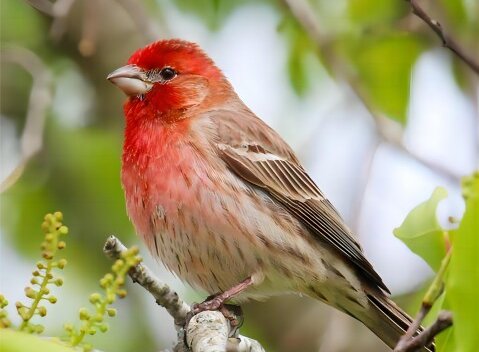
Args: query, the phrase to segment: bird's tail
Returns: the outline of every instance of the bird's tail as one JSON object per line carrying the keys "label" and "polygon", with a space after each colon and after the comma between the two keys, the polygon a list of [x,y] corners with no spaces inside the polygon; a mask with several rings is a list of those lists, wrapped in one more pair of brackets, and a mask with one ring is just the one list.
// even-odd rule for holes
{"label": "bird's tail", "polygon": [[[360,320],[373,332],[391,348],[394,349],[401,336],[404,335],[412,321],[412,319],[398,306],[381,292],[370,292],[366,291],[369,303],[368,311],[357,317]],[[435,348],[434,343],[420,350],[422,352],[434,352]],[[422,331],[421,327],[418,332]]]}

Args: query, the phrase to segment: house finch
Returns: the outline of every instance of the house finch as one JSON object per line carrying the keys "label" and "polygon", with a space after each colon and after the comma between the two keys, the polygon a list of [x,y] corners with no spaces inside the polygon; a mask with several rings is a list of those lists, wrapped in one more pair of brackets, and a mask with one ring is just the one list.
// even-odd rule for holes
{"label": "house finch", "polygon": [[[184,281],[215,296],[198,306],[196,310],[221,308],[226,300],[237,303],[284,293],[301,293],[322,301],[361,321],[392,348],[411,323],[411,319],[388,298],[388,289],[366,258],[352,233],[337,211],[308,175],[293,151],[281,137],[254,114],[241,100],[220,70],[196,44],[180,40],[162,40],[136,51],[130,58],[127,65],[111,73],[107,78],[129,96],[124,106],[126,122],[121,179],[125,193],[127,210],[138,234],[143,238],[151,252]],[[254,71],[253,79],[260,79],[261,69]]]}

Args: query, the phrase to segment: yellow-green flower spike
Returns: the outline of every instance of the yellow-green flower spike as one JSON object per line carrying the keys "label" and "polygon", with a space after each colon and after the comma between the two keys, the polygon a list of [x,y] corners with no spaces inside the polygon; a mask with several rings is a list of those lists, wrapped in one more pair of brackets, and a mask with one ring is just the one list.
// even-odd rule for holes
{"label": "yellow-green flower spike", "polygon": [[66,235],[68,231],[67,227],[62,224],[63,215],[60,211],[53,214],[49,214],[45,215],[41,228],[44,234],[44,239],[41,245],[42,254],[43,261],[39,261],[36,265],[36,269],[32,273],[31,284],[38,287],[37,291],[31,287],[25,287],[25,296],[33,301],[28,307],[19,302],[16,305],[18,313],[23,321],[18,329],[35,333],[41,333],[44,326],[32,324],[30,321],[34,315],[44,317],[47,313],[47,309],[43,306],[39,306],[40,301],[44,300],[53,304],[57,302],[57,298],[53,295],[47,296],[51,293],[48,285],[62,286],[62,279],[54,278],[53,268],[63,269],[66,264],[66,260],[62,258],[57,260],[56,256],[59,250],[65,248],[66,244],[60,237]]}
{"label": "yellow-green flower spike", "polygon": [[0,329],[5,328],[7,328],[11,326],[11,323],[8,317],[8,313],[7,312],[4,308],[8,305],[8,301],[1,293],[0,296]]}
{"label": "yellow-green flower spike", "polygon": [[112,267],[112,271],[99,280],[100,285],[104,290],[104,294],[96,293],[92,293],[89,298],[90,303],[94,306],[94,312],[90,312],[85,308],[80,309],[80,318],[81,322],[80,326],[77,330],[71,325],[65,325],[65,331],[70,338],[69,341],[71,346],[83,346],[84,351],[91,347],[83,343],[84,336],[95,334],[97,331],[104,332],[108,331],[108,324],[104,322],[105,316],[114,317],[116,314],[116,309],[109,307],[116,299],[117,297],[122,298],[126,296],[127,292],[122,288],[125,282],[125,279],[131,267],[140,263],[141,259],[138,255],[138,248],[133,247],[121,254],[121,259],[116,260]]}

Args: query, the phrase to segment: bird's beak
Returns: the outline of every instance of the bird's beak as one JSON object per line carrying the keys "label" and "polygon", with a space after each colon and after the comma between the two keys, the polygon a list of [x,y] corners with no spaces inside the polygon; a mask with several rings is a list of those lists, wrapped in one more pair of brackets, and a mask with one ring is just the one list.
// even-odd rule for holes
{"label": "bird's beak", "polygon": [[146,73],[142,69],[135,65],[126,65],[114,71],[107,76],[107,79],[121,89],[126,95],[131,96],[135,96],[144,94],[148,92],[153,86],[152,82],[148,81]]}

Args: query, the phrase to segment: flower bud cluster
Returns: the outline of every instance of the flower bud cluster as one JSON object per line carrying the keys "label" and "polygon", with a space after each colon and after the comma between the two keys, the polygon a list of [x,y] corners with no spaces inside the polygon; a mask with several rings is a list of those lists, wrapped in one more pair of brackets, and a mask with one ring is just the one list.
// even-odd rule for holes
{"label": "flower bud cluster", "polygon": [[41,228],[44,233],[44,239],[41,245],[41,254],[43,259],[36,264],[36,268],[32,273],[32,277],[30,281],[31,286],[27,286],[24,291],[26,297],[32,300],[31,304],[27,305],[17,301],[15,305],[19,315],[22,319],[22,323],[18,329],[32,333],[39,333],[43,332],[43,326],[31,323],[30,321],[34,315],[42,317],[46,316],[47,310],[45,306],[40,305],[41,301],[47,301],[52,304],[57,303],[57,297],[51,294],[49,286],[53,285],[58,287],[63,285],[63,279],[53,276],[53,268],[62,269],[67,265],[66,259],[56,259],[58,251],[66,248],[66,243],[60,238],[68,233],[68,228],[62,224],[63,215],[60,211],[53,214],[47,214],[44,218]]}
{"label": "flower bud cluster", "polygon": [[8,305],[8,301],[1,293],[0,296],[0,328],[7,328],[11,326],[11,323],[8,317],[7,311],[4,308]]}
{"label": "flower bud cluster", "polygon": [[128,271],[134,266],[140,263],[142,259],[138,255],[139,251],[137,247],[133,247],[122,253],[121,258],[115,261],[111,268],[111,272],[107,273],[99,280],[100,286],[104,292],[100,293],[96,292],[91,294],[89,298],[90,303],[94,306],[93,312],[84,307],[79,310],[80,327],[77,330],[72,324],[67,324],[63,327],[70,339],[70,346],[77,346],[82,345],[84,350],[88,350],[89,346],[84,344],[83,340],[86,335],[94,335],[98,331],[105,333],[110,328],[104,320],[106,316],[113,317],[116,315],[116,309],[110,307],[115,301],[117,297],[122,298],[126,297],[126,290],[123,288]]}

